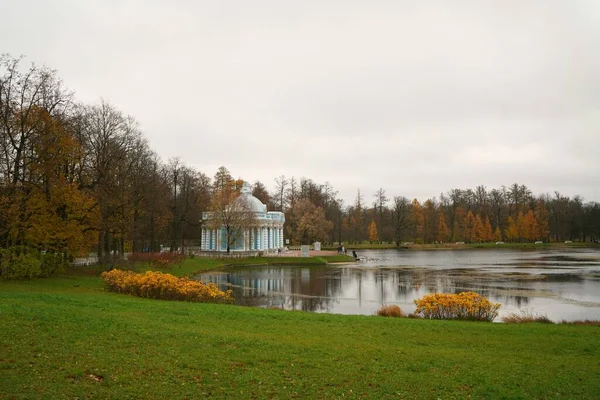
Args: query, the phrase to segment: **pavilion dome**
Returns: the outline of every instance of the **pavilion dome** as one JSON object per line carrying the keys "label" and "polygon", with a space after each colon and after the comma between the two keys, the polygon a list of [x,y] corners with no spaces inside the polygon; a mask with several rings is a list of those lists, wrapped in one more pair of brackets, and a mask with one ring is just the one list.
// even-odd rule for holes
{"label": "pavilion dome", "polygon": [[245,181],[242,187],[240,197],[235,201],[239,201],[239,198],[247,204],[251,211],[258,213],[267,213],[267,206],[264,204],[257,198],[251,194],[252,191],[250,185]]}

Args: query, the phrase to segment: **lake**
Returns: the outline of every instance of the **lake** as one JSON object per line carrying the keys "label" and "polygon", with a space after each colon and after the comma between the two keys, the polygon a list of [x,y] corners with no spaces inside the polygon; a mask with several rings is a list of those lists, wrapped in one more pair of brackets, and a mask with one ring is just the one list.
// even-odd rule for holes
{"label": "lake", "polygon": [[451,293],[474,291],[502,304],[498,321],[504,315],[516,312],[525,312],[546,316],[554,321],[588,319],[600,319],[600,253],[599,249],[547,250],[476,249],[472,250],[433,250],[427,251],[369,250],[359,251],[361,261],[320,267],[290,266],[237,267],[215,270],[199,275],[197,279],[218,284],[221,289],[232,289],[236,304],[242,305],[328,313],[373,315],[383,304],[398,304],[407,314],[415,310],[414,300],[426,294],[438,292]]}

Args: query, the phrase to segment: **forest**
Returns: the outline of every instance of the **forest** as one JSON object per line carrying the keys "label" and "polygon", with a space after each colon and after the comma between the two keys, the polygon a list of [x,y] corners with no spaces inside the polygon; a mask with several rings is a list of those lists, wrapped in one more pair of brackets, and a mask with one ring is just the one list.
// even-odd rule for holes
{"label": "forest", "polygon": [[[232,187],[238,191],[243,181],[243,170],[236,179],[225,166],[215,171],[198,171],[177,157],[164,161],[152,150],[134,118],[105,101],[94,104],[82,104],[63,84],[55,70],[34,65],[25,67],[23,60],[4,54],[0,61],[0,249],[25,248],[66,258],[96,252],[99,256],[131,252],[158,251],[163,247],[174,249],[199,245],[203,211],[211,210],[221,187]],[[427,243],[466,242],[598,241],[600,237],[600,204],[555,192],[551,194],[534,194],[525,185],[516,183],[490,189],[483,185],[472,188],[444,188],[438,197],[426,199],[411,199],[410,194],[388,194],[383,187],[375,193],[363,194],[359,188],[352,204],[345,204],[330,182],[319,183],[305,177],[281,176],[274,177],[270,190],[265,182],[253,181],[253,194],[272,210],[284,211],[286,216],[285,235],[295,245],[316,241],[354,243]]]}

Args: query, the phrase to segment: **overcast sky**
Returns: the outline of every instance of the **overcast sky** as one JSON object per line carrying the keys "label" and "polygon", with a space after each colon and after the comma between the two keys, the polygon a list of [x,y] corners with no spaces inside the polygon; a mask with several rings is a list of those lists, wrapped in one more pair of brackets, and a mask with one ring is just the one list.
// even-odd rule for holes
{"label": "overcast sky", "polygon": [[330,182],[347,204],[352,202],[359,187],[368,203],[377,189],[383,187],[389,197],[399,195],[424,200],[453,188],[498,187],[516,182],[527,185],[535,194],[558,191],[567,196],[582,195],[586,201],[600,201],[600,1],[550,0],[444,1],[341,1],[228,0],[212,1],[40,0],[1,0],[0,51],[53,68],[81,102],[96,103],[102,98],[137,119],[151,146],[164,160],[178,156],[185,163],[211,176],[224,164],[234,176],[253,182],[258,179],[273,189],[275,176],[308,177],[319,183]]}

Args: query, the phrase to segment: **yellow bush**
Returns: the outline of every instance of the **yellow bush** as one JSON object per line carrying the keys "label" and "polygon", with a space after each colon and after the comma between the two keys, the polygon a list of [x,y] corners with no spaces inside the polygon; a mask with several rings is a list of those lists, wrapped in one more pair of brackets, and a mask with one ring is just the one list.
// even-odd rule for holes
{"label": "yellow bush", "polygon": [[143,274],[115,269],[101,274],[109,291],[134,295],[140,297],[168,300],[175,300],[195,302],[233,303],[233,299],[231,290],[224,292],[218,289],[217,285],[213,284],[207,284],[186,278],[179,278],[172,275],[159,272],[148,271]]}
{"label": "yellow bush", "polygon": [[401,308],[397,305],[384,305],[378,310],[376,314],[379,316],[392,317],[406,317],[406,315]]}
{"label": "yellow bush", "polygon": [[467,320],[492,321],[497,317],[500,304],[490,302],[488,299],[473,292],[462,292],[458,294],[446,294],[438,293],[427,295],[419,299],[415,300],[416,308],[414,315],[417,316],[430,319],[448,319]]}

